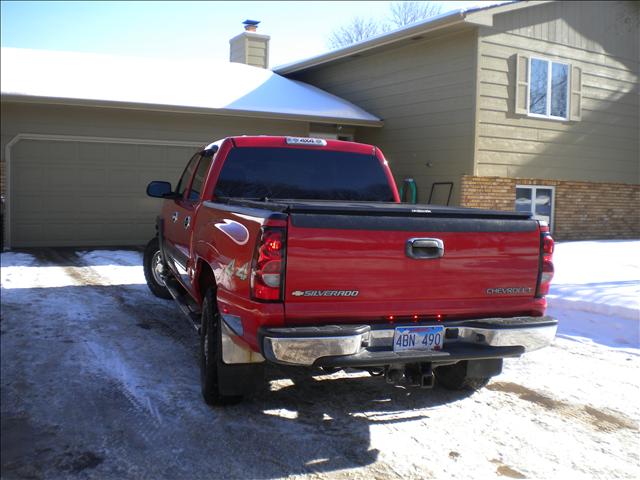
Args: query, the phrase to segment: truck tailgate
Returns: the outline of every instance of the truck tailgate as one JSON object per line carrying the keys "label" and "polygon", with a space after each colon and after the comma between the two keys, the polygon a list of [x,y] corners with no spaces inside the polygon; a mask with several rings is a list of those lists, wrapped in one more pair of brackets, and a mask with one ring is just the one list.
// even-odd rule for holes
{"label": "truck tailgate", "polygon": [[[361,212],[354,213],[294,211],[289,215],[285,293],[285,315],[288,324],[305,324],[321,319],[331,323],[352,322],[356,319],[366,319],[371,322],[468,318],[472,315],[497,316],[528,313],[536,290],[540,243],[539,227],[537,221],[507,213],[503,216],[475,214],[465,209],[463,214],[427,216],[377,213],[372,215]],[[436,246],[442,244],[443,253]]]}

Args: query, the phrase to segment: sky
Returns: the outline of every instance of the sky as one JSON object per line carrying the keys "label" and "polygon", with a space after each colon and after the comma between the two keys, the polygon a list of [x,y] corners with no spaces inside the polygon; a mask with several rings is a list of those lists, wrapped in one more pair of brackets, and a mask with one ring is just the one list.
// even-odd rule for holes
{"label": "sky", "polygon": [[[179,2],[165,2],[145,1],[141,2],[55,1],[1,1],[1,46],[8,47],[87,52],[134,56],[229,61],[229,39],[243,31],[242,22],[246,19],[261,20],[258,32],[271,36],[270,47],[271,67],[310,57],[328,51],[327,40],[331,31],[356,16],[385,18],[389,11],[389,1],[339,1],[319,2],[315,1]],[[495,1],[442,1],[443,12],[500,3]]]}

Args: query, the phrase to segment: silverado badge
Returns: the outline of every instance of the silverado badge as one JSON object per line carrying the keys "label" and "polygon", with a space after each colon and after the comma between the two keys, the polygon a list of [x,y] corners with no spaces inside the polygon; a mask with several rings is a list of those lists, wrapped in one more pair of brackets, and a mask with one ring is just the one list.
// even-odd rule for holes
{"label": "silverado badge", "polygon": [[292,296],[299,297],[303,296],[306,297],[354,297],[358,296],[359,292],[358,290],[307,290],[303,291],[297,290],[292,292]]}

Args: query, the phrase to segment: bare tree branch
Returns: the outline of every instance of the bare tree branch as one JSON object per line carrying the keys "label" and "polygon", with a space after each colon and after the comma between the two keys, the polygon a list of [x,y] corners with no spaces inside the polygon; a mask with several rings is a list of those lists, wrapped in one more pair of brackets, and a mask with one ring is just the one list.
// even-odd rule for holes
{"label": "bare tree branch", "polygon": [[383,28],[376,20],[359,17],[355,17],[347,25],[334,29],[331,33],[328,42],[330,48],[337,48],[344,47],[371,37],[383,32]]}
{"label": "bare tree branch", "polygon": [[400,28],[439,14],[442,10],[442,6],[438,2],[422,1],[397,1],[390,4],[390,21],[394,28]]}
{"label": "bare tree branch", "polygon": [[385,32],[391,29],[400,28],[438,14],[441,12],[442,8],[440,4],[436,2],[424,1],[398,1],[390,3],[390,17],[389,21],[380,21],[372,18],[358,17],[351,19],[346,25],[337,28],[332,31],[327,42],[329,47],[333,49],[344,47]]}

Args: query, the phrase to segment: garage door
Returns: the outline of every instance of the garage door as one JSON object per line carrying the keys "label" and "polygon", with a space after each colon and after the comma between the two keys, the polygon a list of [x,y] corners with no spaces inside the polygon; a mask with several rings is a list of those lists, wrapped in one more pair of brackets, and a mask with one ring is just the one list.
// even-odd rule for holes
{"label": "garage door", "polygon": [[76,142],[53,140],[31,140],[23,139],[14,145],[11,154],[11,197],[10,234],[12,247],[51,246],[102,246],[141,245],[147,242],[154,233],[154,224],[162,201],[145,196],[146,185],[152,180],[169,180],[174,186],[186,163],[198,147],[136,144],[109,142]]}

